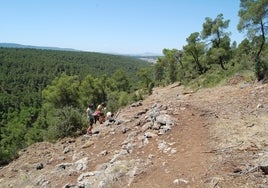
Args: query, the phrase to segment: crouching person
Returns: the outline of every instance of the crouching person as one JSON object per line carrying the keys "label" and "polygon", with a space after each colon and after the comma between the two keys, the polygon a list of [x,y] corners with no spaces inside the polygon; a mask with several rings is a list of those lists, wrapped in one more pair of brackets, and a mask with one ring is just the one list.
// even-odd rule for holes
{"label": "crouching person", "polygon": [[107,119],[110,123],[114,123],[116,120],[114,118],[114,114],[111,112],[107,112],[106,117],[106,121]]}

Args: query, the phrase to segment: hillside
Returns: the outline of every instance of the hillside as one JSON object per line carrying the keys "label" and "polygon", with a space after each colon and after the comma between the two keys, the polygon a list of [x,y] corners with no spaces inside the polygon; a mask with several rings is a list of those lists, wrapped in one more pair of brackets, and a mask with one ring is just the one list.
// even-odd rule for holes
{"label": "hillside", "polygon": [[66,138],[55,143],[37,143],[20,152],[20,157],[8,165],[0,169],[0,187],[100,187],[105,188],[128,187],[195,187],[265,187],[267,183],[268,154],[267,150],[268,142],[267,135],[268,131],[266,127],[268,122],[268,85],[257,83],[243,83],[243,79],[235,77],[225,85],[213,88],[191,91],[178,84],[174,84],[163,88],[155,88],[152,95],[146,99],[122,109],[117,113],[116,122],[112,124],[107,122],[101,125],[97,124],[94,129],[100,133],[91,136],[83,135],[77,138]]}

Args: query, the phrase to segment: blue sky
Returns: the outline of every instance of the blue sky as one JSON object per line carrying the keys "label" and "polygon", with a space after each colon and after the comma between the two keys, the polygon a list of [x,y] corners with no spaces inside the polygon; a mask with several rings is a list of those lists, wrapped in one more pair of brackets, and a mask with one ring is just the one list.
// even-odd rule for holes
{"label": "blue sky", "polygon": [[239,3],[239,0],[136,0],[7,0],[0,0],[1,4],[0,8],[1,28],[0,42],[16,43],[28,45],[47,46],[69,48],[87,51],[128,54],[137,54],[150,52],[160,54],[164,48],[171,48],[181,49],[186,43],[186,39],[192,32],[200,32],[206,16],[215,19],[219,13],[223,13],[224,19],[230,19],[231,20],[227,31],[232,33],[231,37],[232,41],[236,40],[239,43],[245,35],[237,31]]}

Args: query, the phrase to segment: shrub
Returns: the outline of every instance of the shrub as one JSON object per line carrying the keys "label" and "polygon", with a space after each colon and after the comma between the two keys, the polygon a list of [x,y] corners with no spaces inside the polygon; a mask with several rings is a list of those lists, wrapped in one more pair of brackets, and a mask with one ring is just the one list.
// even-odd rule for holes
{"label": "shrub", "polygon": [[77,136],[82,129],[83,129],[86,124],[86,118],[83,113],[82,113],[76,108],[70,107],[72,106],[66,106],[68,107],[64,107],[61,109],[57,109],[55,114],[53,118],[51,118],[48,129],[46,136],[46,139],[52,141],[57,140],[55,139],[62,138],[71,136]]}

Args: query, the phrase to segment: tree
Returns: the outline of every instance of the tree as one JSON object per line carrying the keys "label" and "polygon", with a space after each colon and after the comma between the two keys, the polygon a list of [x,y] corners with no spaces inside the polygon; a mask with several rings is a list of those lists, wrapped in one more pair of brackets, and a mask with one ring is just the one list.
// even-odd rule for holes
{"label": "tree", "polygon": [[52,84],[47,87],[42,93],[45,101],[46,102],[53,104],[55,108],[61,108],[67,106],[71,106],[78,107],[78,99],[79,95],[78,91],[79,85],[79,81],[77,76],[67,76],[64,72],[62,75],[54,80],[53,80]]}
{"label": "tree", "polygon": [[226,70],[225,66],[224,65],[228,59],[228,55],[230,48],[230,42],[229,33],[225,32],[224,33],[224,29],[228,28],[230,20],[225,20],[224,22],[223,14],[219,14],[216,19],[212,20],[211,18],[207,17],[204,19],[206,20],[204,24],[203,23],[202,38],[205,39],[210,39],[212,45],[211,46],[211,50],[209,54],[212,57],[213,61],[216,57],[222,69]]}
{"label": "tree", "polygon": [[159,83],[158,84],[162,82],[164,78],[164,70],[165,72],[164,60],[163,62],[164,57],[159,57],[157,60],[157,61],[154,66],[154,78],[155,82]]}
{"label": "tree", "polygon": [[255,65],[256,75],[258,80],[262,80],[263,78],[268,76],[267,70],[268,68],[264,61],[262,61],[260,57],[264,47],[267,33],[268,25],[268,10],[267,12],[268,5],[268,1],[266,0],[240,0],[240,7],[239,14],[238,14],[240,18],[239,23],[237,27],[239,31],[247,30],[248,37],[253,40],[254,39],[258,41],[258,49],[255,55]]}
{"label": "tree", "polygon": [[164,58],[160,60],[164,61],[163,62],[165,67],[165,78],[168,84],[169,83],[174,83],[177,79],[178,67],[178,63],[179,63],[177,59],[177,55],[179,51],[176,49],[171,49],[173,50],[167,49],[163,49]]}
{"label": "tree", "polygon": [[150,71],[150,69],[146,68],[141,68],[137,73],[137,75],[141,83],[141,85],[143,85],[147,90],[149,87],[149,85],[152,81]]}
{"label": "tree", "polygon": [[87,75],[83,81],[82,79],[82,81],[79,88],[79,96],[80,106],[86,108],[90,103],[97,104],[99,103],[96,93],[97,95],[96,83],[95,85],[96,80],[97,79],[92,77],[94,76],[89,75],[88,76]]}
{"label": "tree", "polygon": [[94,78],[90,75],[88,75],[81,83],[80,87],[79,88],[79,96],[80,106],[82,109],[86,108],[90,103],[94,104],[94,107],[97,107],[97,105],[103,102],[108,102],[107,96],[109,92],[113,91],[115,87],[115,83],[110,77],[110,79],[105,75],[99,78]]}
{"label": "tree", "polygon": [[57,109],[52,120],[53,120],[48,128],[47,137],[48,140],[53,141],[59,139],[57,138],[62,138],[70,136],[77,136],[81,131],[87,123],[86,122],[86,118],[83,118],[84,114],[79,111],[79,109],[70,106],[66,106],[61,109]]}
{"label": "tree", "polygon": [[123,91],[128,92],[130,89],[130,85],[129,80],[126,74],[122,69],[118,69],[112,76],[112,80],[113,78],[115,82],[115,85],[118,91]]}
{"label": "tree", "polygon": [[200,34],[197,32],[193,33],[185,40],[189,43],[187,45],[183,46],[184,51],[185,55],[188,55],[193,58],[189,59],[191,60],[192,59],[196,66],[199,73],[202,74],[206,71],[205,67],[201,64],[200,59],[205,53],[205,47],[204,43],[201,42]]}
{"label": "tree", "polygon": [[254,48],[252,44],[246,37],[245,39],[241,41],[237,48],[237,57],[240,58],[243,56],[247,56],[248,59],[254,59],[253,54],[253,50]]}

